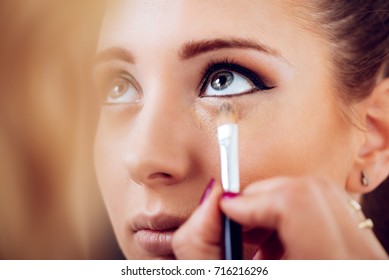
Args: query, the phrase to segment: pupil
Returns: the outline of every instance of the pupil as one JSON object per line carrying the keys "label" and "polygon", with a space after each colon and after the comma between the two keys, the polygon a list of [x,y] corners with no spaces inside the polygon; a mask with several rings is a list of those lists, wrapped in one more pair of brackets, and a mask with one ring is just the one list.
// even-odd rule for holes
{"label": "pupil", "polygon": [[115,85],[111,96],[113,98],[117,98],[121,97],[124,93],[126,89],[126,88],[125,84],[121,83]]}
{"label": "pupil", "polygon": [[212,80],[212,81],[211,85],[214,90],[218,90],[219,91],[224,89],[231,85],[231,84],[233,81],[234,77],[232,73],[227,71],[225,71],[217,74],[216,74]]}

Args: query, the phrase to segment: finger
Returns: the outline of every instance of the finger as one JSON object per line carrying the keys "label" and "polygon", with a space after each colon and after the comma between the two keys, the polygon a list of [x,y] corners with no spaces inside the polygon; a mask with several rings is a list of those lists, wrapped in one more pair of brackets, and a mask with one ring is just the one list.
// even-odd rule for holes
{"label": "finger", "polygon": [[253,228],[249,230],[245,229],[243,229],[243,238],[245,243],[248,244],[260,244],[266,241],[270,236],[273,232],[273,230],[270,230],[262,228]]}
{"label": "finger", "polygon": [[262,227],[270,229],[277,229],[283,222],[287,216],[288,220],[298,218],[312,216],[320,214],[326,216],[324,212],[328,210],[327,202],[318,185],[319,183],[309,177],[303,178],[287,178],[285,177],[266,180],[252,184],[245,189],[240,196],[233,198],[223,198],[221,202],[221,209],[226,215],[247,227]]}
{"label": "finger", "polygon": [[[379,258],[383,256],[378,243],[374,238],[371,230],[363,231],[357,228],[358,223],[350,210],[341,187],[317,178],[303,178],[268,180],[251,185],[240,196],[233,199],[223,199],[221,203],[221,210],[232,219],[248,227],[258,227],[276,230],[288,257],[294,259],[341,259],[364,258]],[[261,257],[266,259],[266,242],[262,244]]]}
{"label": "finger", "polygon": [[276,231],[273,231],[273,232],[270,236],[265,242],[260,245],[261,258],[265,260],[275,260],[280,259],[283,257],[285,250],[284,252],[284,247]]}
{"label": "finger", "polygon": [[282,197],[278,193],[279,186],[281,186],[286,183],[284,179],[280,180],[268,180],[251,185],[244,190],[240,195],[233,198],[223,197],[220,205],[223,212],[232,219],[246,227],[251,228],[256,227],[260,227],[269,229],[273,229],[277,227],[277,222],[281,213],[282,201]]}
{"label": "finger", "polygon": [[221,247],[222,228],[220,223],[222,216],[219,206],[219,202],[222,191],[220,184],[215,183],[210,194],[194,212],[191,216],[174,234],[172,244],[173,250],[177,259],[220,259],[222,254]]}
{"label": "finger", "polygon": [[[277,177],[256,182],[245,188],[241,194],[233,199],[226,197],[222,199],[221,206],[222,211],[232,218],[238,221],[243,225],[247,227],[254,226],[258,226],[271,229],[275,229],[282,218],[283,212],[288,210],[289,204],[291,204],[290,197],[295,197],[298,191],[302,201],[307,195],[304,188],[302,191],[300,187],[306,184],[307,179],[303,178],[281,177]],[[293,207],[302,208],[303,206],[299,201],[293,202],[292,200]]]}
{"label": "finger", "polygon": [[[301,178],[290,178],[292,179],[271,180],[250,186],[252,190],[242,193],[242,195],[233,199],[222,199],[221,206],[222,211],[232,219],[246,226],[257,227],[261,227],[276,230],[288,254],[292,258],[329,258],[334,253],[330,246],[322,246],[322,244],[332,244],[332,246],[339,248],[343,246],[342,240],[339,236],[339,230],[325,199],[320,190],[311,179]],[[301,236],[309,236],[312,238],[304,238]]]}

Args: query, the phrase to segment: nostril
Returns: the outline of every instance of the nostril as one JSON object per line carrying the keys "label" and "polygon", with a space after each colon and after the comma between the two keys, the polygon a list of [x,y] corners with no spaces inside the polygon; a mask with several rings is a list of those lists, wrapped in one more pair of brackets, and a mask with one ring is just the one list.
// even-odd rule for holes
{"label": "nostril", "polygon": [[171,179],[173,176],[170,174],[162,172],[157,172],[159,173],[154,173],[149,175],[148,177],[150,180],[157,179]]}

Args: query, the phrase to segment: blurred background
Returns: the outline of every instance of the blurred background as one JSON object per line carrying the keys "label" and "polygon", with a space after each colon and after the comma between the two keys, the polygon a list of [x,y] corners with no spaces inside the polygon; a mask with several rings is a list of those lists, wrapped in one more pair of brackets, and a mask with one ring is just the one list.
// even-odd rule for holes
{"label": "blurred background", "polygon": [[98,107],[91,82],[89,69],[93,59],[103,8],[102,0],[1,0],[0,5],[0,259],[103,259],[122,258],[113,235],[94,177],[92,157],[93,135]]}
{"label": "blurred background", "polygon": [[[103,0],[1,0],[0,5],[0,259],[123,259],[122,255],[117,245],[96,182],[92,162],[93,137],[99,107],[90,76],[104,5]],[[364,199],[363,206],[367,216],[374,218],[376,234],[388,250],[389,239],[388,182]]]}

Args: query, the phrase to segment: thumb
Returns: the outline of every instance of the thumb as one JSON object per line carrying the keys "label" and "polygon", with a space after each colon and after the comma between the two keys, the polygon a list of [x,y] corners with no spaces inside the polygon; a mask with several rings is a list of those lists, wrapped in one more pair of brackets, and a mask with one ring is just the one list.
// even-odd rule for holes
{"label": "thumb", "polygon": [[177,259],[220,259],[222,254],[221,247],[221,232],[222,234],[221,221],[222,215],[219,206],[219,201],[222,191],[221,186],[215,182],[207,197],[203,199],[201,205],[195,210],[191,216],[174,234],[172,244],[173,250]]}

